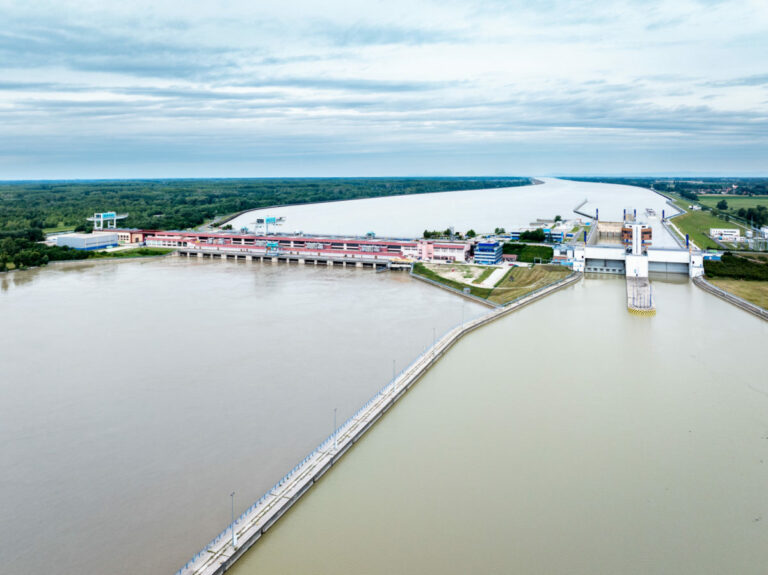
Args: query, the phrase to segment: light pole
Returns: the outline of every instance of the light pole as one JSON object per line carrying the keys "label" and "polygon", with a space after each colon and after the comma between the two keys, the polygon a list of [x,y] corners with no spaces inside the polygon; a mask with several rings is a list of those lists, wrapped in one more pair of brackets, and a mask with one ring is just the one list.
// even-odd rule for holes
{"label": "light pole", "polygon": [[435,351],[436,339],[436,329],[437,328],[433,327],[433,352]]}
{"label": "light pole", "polygon": [[337,449],[337,418],[337,409],[338,408],[334,407],[334,432],[333,430],[334,438],[334,451],[338,450]]}
{"label": "light pole", "polygon": [[237,542],[234,521],[234,498],[235,492],[230,493],[231,501],[231,521],[232,539],[232,543],[233,549],[236,548]]}

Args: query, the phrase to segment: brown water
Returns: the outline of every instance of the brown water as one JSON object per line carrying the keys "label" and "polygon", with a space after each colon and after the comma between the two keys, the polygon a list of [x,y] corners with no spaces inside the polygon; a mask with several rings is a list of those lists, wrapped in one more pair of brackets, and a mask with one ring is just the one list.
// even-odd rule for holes
{"label": "brown water", "polygon": [[461,321],[462,307],[469,318],[485,309],[400,274],[353,270],[168,259],[114,263],[80,263],[0,276],[0,572],[26,574],[173,573],[230,522],[230,492],[236,491],[235,513],[244,510],[332,431],[334,406],[340,424],[391,378],[393,358],[400,370],[433,340],[433,325],[438,334]]}
{"label": "brown water", "polygon": [[640,318],[626,313],[623,279],[588,279],[478,331],[462,341],[235,567],[233,574],[507,574],[649,574],[768,573],[768,387],[765,358],[768,324],[684,282],[654,280],[659,313],[653,318]]}

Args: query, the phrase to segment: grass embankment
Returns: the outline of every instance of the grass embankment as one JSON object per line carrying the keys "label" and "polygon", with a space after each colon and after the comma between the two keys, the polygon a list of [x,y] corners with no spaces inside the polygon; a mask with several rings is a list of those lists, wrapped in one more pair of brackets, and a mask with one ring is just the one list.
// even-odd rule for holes
{"label": "grass embankment", "polygon": [[727,252],[722,255],[721,261],[704,261],[705,273],[708,281],[718,287],[763,308],[768,310],[768,258],[763,254],[747,254],[740,256]]}
{"label": "grass embankment", "polygon": [[[537,265],[531,268],[523,267],[512,267],[506,274],[493,288],[483,288],[455,281],[440,274],[441,269],[447,272],[456,267],[444,264],[432,264],[428,266],[421,263],[415,263],[413,272],[416,274],[460,291],[469,288],[472,295],[503,305],[529,293],[565,278],[572,270],[561,266],[545,265]],[[492,272],[495,268],[488,268]]]}
{"label": "grass embankment", "polygon": [[175,250],[168,248],[161,248],[141,247],[136,249],[114,251],[110,252],[100,251],[89,252],[88,259],[114,258],[126,258],[149,257],[166,255]]}
{"label": "grass embankment", "polygon": [[709,282],[717,287],[752,303],[764,309],[768,309],[768,281],[763,281],[743,280],[723,278],[708,279]]}
{"label": "grass embankment", "polygon": [[743,226],[732,221],[728,222],[715,216],[708,212],[700,211],[690,211],[671,220],[678,229],[684,234],[688,234],[693,242],[701,249],[719,249],[718,244],[708,237],[710,228],[740,228],[742,235],[745,230]]}
{"label": "grass embankment", "polygon": [[468,287],[471,294],[487,300],[493,290],[492,288],[484,288],[472,285],[465,284],[442,276],[431,269],[422,263],[416,263],[413,269],[413,273],[455,289],[461,291]]}
{"label": "grass embankment", "polygon": [[570,269],[556,265],[537,265],[531,268],[521,267],[513,267],[510,271],[494,288],[488,300],[503,305],[531,292],[561,280],[571,273]]}

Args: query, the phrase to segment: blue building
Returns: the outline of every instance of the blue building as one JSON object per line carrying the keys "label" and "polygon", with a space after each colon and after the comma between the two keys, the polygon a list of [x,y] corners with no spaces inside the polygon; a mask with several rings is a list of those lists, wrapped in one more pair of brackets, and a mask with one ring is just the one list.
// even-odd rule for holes
{"label": "blue building", "polygon": [[486,265],[496,265],[500,263],[502,259],[502,254],[503,250],[502,245],[498,242],[481,242],[476,245],[474,251],[474,263]]}

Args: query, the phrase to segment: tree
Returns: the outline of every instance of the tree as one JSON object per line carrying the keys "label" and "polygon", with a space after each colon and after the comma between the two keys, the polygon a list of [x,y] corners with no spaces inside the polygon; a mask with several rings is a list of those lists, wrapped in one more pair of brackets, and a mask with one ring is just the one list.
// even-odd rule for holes
{"label": "tree", "polygon": [[466,237],[468,238],[472,238],[476,237],[476,232],[472,229],[471,229],[466,232]]}
{"label": "tree", "polygon": [[716,207],[720,210],[727,210],[728,208],[728,204],[726,200],[722,199],[717,203]]}
{"label": "tree", "polygon": [[743,218],[745,217],[747,213],[746,209],[742,207],[742,208],[739,209],[737,213],[739,217]]}
{"label": "tree", "polygon": [[555,223],[556,222],[562,221],[562,217],[560,215],[556,215],[554,219]]}
{"label": "tree", "polygon": [[525,231],[520,234],[520,240],[524,241],[541,242],[545,241],[546,237],[544,231],[540,228],[532,231]]}
{"label": "tree", "polygon": [[497,227],[496,229],[495,227],[494,233],[497,235],[506,233],[505,228],[501,227]]}

